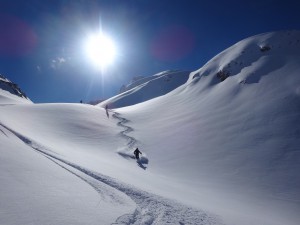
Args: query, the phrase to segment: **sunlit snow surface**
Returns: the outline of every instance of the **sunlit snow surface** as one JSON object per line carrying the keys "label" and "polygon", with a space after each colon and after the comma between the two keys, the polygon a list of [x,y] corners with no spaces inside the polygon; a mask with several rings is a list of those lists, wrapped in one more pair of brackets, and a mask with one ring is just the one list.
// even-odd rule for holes
{"label": "sunlit snow surface", "polygon": [[[300,82],[300,31],[287,31],[258,35],[244,40],[222,52],[197,71],[193,72],[186,83],[167,94],[142,103],[124,108],[109,110],[109,118],[103,108],[81,104],[25,104],[7,92],[0,90],[0,180],[0,224],[204,224],[239,224],[294,225],[299,224],[300,194]],[[143,153],[141,160],[136,162],[131,153],[137,146]],[[229,72],[229,77],[222,82],[216,77],[219,71]],[[140,88],[133,91],[134,95],[127,97],[133,104]],[[151,95],[151,88],[143,89],[147,96]]]}

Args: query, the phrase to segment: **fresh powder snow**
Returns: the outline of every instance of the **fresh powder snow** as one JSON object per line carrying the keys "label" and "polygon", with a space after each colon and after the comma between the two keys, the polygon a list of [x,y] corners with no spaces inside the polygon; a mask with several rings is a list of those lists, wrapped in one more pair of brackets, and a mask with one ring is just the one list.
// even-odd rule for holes
{"label": "fresh powder snow", "polygon": [[[0,180],[0,224],[169,224],[213,224],[248,225],[253,224],[276,225],[298,225],[300,220],[300,120],[300,31],[282,31],[262,34],[245,39],[222,52],[198,70],[180,78],[185,80],[182,85],[172,84],[163,78],[140,81],[121,94],[97,106],[82,104],[36,104],[14,92],[0,86]],[[141,160],[134,160],[133,151],[137,147],[143,152]],[[169,86],[163,94],[155,94],[158,86]],[[107,103],[112,107],[106,112],[104,107]],[[144,94],[148,99],[140,99]],[[6,78],[0,78],[7,83]]]}

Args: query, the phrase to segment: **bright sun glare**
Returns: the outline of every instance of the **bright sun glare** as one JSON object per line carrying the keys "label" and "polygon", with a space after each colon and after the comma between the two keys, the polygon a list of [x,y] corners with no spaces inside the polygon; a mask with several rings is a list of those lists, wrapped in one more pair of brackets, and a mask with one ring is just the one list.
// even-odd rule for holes
{"label": "bright sun glare", "polygon": [[114,42],[107,36],[103,34],[97,34],[99,35],[94,35],[89,37],[86,43],[85,49],[88,57],[96,67],[103,69],[105,67],[109,65],[114,61],[116,53],[116,50]]}

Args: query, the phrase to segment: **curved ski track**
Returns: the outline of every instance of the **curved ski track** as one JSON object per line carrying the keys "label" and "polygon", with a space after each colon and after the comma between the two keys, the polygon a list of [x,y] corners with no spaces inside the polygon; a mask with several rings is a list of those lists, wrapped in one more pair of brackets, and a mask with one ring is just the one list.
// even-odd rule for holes
{"label": "curved ski track", "polygon": [[[134,137],[128,135],[128,133],[133,131],[134,129],[131,127],[124,124],[130,122],[129,120],[120,116],[121,114],[114,111],[112,117],[120,121],[116,124],[119,126],[123,128],[124,128],[124,130],[120,132],[120,136],[126,139],[127,141],[127,148],[120,150],[117,153],[121,156],[125,158],[130,158],[135,159],[135,157],[133,154],[133,150],[136,146],[138,142]],[[149,162],[148,158],[144,155],[138,160],[137,159],[137,163],[139,167],[145,170],[147,169],[147,166],[144,166]]]}
{"label": "curved ski track", "polygon": [[[122,192],[128,196],[135,202],[137,207],[133,213],[122,215],[116,219],[116,221],[111,224],[136,225],[149,225],[174,224],[185,225],[189,224],[206,225],[219,225],[223,224],[217,216],[209,215],[203,211],[200,211],[184,205],[175,201],[161,197],[160,196],[143,191],[131,185],[124,183],[105,175],[87,169],[81,166],[61,158],[53,153],[52,151],[0,123],[0,126],[12,133],[27,145],[36,151],[74,175],[78,177],[94,188],[101,196],[103,192],[102,189],[104,184],[121,192]],[[130,144],[136,140],[130,136]],[[115,201],[121,204],[121,200],[115,197]],[[125,133],[129,130],[127,126],[120,124],[126,128]],[[122,121],[128,121],[122,118]],[[121,118],[118,114],[117,117]]]}
{"label": "curved ski track", "polygon": [[119,126],[125,128],[125,130],[120,132],[120,135],[128,141],[127,146],[132,149],[137,142],[137,140],[136,139],[126,134],[133,131],[133,128],[130,127],[123,124],[130,122],[130,121],[125,118],[121,117],[120,114],[121,113],[114,112],[112,116],[113,117],[119,120],[120,121],[116,124]]}

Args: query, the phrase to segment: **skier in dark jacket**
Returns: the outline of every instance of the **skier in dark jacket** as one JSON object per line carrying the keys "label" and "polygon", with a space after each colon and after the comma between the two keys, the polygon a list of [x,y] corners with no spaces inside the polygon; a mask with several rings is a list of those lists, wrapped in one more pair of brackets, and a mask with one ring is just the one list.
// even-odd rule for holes
{"label": "skier in dark jacket", "polygon": [[106,105],[105,108],[107,117],[109,118],[108,105]]}
{"label": "skier in dark jacket", "polygon": [[137,147],[134,152],[134,154],[137,160],[138,158],[139,160],[139,154],[142,154],[142,151],[141,153]]}

